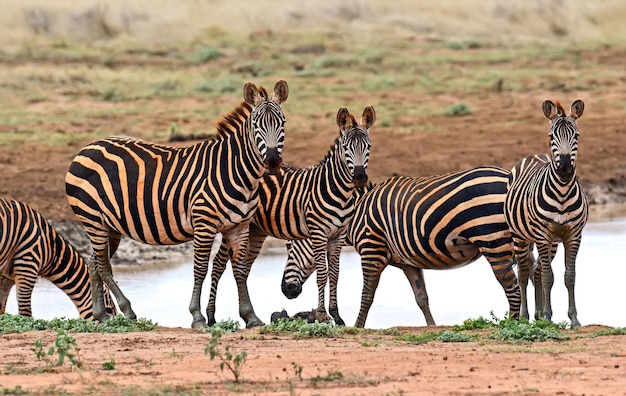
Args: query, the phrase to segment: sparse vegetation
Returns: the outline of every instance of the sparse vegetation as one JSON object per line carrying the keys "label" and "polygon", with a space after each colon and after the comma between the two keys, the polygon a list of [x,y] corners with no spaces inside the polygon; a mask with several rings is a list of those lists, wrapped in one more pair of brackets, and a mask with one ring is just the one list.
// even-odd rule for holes
{"label": "sparse vegetation", "polygon": [[332,323],[320,323],[316,321],[315,323],[308,323],[303,319],[299,318],[294,320],[288,320],[280,319],[277,321],[268,325],[263,326],[259,331],[261,334],[272,333],[293,333],[294,337],[306,338],[319,337],[338,337],[342,332],[341,328]]}
{"label": "sparse vegetation", "polygon": [[223,372],[225,368],[233,374],[235,383],[238,383],[244,365],[247,357],[247,351],[242,351],[238,353],[232,351],[231,345],[226,345],[223,352],[219,344],[220,339],[224,333],[221,327],[217,326],[213,326],[210,330],[211,336],[210,343],[204,348],[205,354],[209,355],[211,360],[217,357],[220,361],[219,368]]}
{"label": "sparse vegetation", "polygon": [[472,111],[470,107],[466,103],[460,102],[452,105],[445,110],[444,113],[447,116],[458,116],[471,115]]}
{"label": "sparse vegetation", "polygon": [[138,331],[151,331],[156,328],[156,324],[149,320],[144,318],[133,320],[129,319],[122,315],[115,316],[103,323],[76,318],[69,319],[63,318],[56,318],[49,320],[36,319],[19,315],[5,314],[0,315],[0,334],[14,333],[30,331],[39,331],[43,330],[60,331],[80,333],[118,333]]}
{"label": "sparse vegetation", "polygon": [[82,365],[79,353],[80,348],[77,346],[75,338],[63,330],[58,331],[54,345],[50,347],[46,350],[40,337],[35,341],[33,350],[38,360],[43,360],[46,364],[48,369],[54,365],[51,359],[56,353],[58,356],[56,366],[63,366],[66,358],[68,359],[72,367],[76,367],[80,368]]}

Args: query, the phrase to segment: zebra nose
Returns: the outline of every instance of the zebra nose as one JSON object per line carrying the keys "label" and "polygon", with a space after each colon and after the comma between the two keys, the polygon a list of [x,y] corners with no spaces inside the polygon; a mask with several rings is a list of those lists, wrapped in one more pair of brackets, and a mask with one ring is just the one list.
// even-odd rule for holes
{"label": "zebra nose", "polygon": [[557,170],[557,174],[561,179],[565,181],[570,179],[574,173],[574,168],[572,163],[571,154],[559,154],[559,164]]}
{"label": "zebra nose", "polygon": [[354,171],[353,181],[356,188],[364,188],[368,180],[368,177],[364,167],[362,166],[355,166]]}
{"label": "zebra nose", "polygon": [[267,169],[270,174],[277,174],[279,170],[282,163],[282,159],[278,149],[274,147],[275,148],[268,148],[266,151],[264,162]]}
{"label": "zebra nose", "polygon": [[289,299],[293,299],[297,297],[301,294],[302,290],[302,286],[292,283],[288,283],[283,279],[281,286],[282,291],[285,296]]}

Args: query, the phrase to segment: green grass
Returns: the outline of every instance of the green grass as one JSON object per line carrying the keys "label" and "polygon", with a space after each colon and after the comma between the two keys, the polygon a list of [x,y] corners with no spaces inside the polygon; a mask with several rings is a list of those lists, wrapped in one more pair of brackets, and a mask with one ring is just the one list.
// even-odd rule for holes
{"label": "green grass", "polygon": [[278,321],[264,326],[259,329],[259,334],[286,333],[292,333],[294,337],[301,338],[314,338],[318,337],[325,338],[332,338],[340,336],[343,330],[332,323],[321,323],[317,322],[313,323],[307,323],[304,319],[288,320],[279,319]]}
{"label": "green grass", "polygon": [[0,316],[0,334],[17,333],[32,331],[41,331],[46,330],[57,331],[64,331],[76,333],[119,333],[143,331],[152,331],[156,328],[156,324],[149,320],[144,318],[133,320],[129,319],[122,315],[115,316],[103,323],[76,318],[69,319],[63,318],[56,318],[49,320],[38,319],[5,313]]}

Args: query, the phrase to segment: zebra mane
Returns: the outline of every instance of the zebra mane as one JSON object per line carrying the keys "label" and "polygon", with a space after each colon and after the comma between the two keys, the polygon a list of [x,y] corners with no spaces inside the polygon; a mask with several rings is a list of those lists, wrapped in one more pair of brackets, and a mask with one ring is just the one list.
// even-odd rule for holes
{"label": "zebra mane", "polygon": [[[243,101],[230,112],[222,117],[216,124],[216,135],[213,139],[224,140],[229,136],[237,133],[242,130],[241,124],[242,125],[246,123],[252,111],[252,106],[248,103]],[[265,91],[262,87],[261,91]],[[266,91],[264,95],[267,95]]]}
{"label": "zebra mane", "polygon": [[558,100],[555,100],[554,103],[558,110],[561,115],[561,117],[563,117],[567,115],[565,110],[561,104]]}

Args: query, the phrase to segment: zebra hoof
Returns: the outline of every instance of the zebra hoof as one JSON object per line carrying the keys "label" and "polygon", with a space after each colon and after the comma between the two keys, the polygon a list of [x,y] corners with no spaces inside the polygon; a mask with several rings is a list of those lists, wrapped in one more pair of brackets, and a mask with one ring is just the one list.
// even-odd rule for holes
{"label": "zebra hoof", "polygon": [[246,323],[246,328],[251,328],[256,327],[263,326],[266,324],[257,318],[253,319],[252,319]]}
{"label": "zebra hoof", "polygon": [[209,326],[206,325],[208,324],[203,320],[199,321],[196,321],[192,322],[191,328],[196,329],[201,329],[209,327]]}

